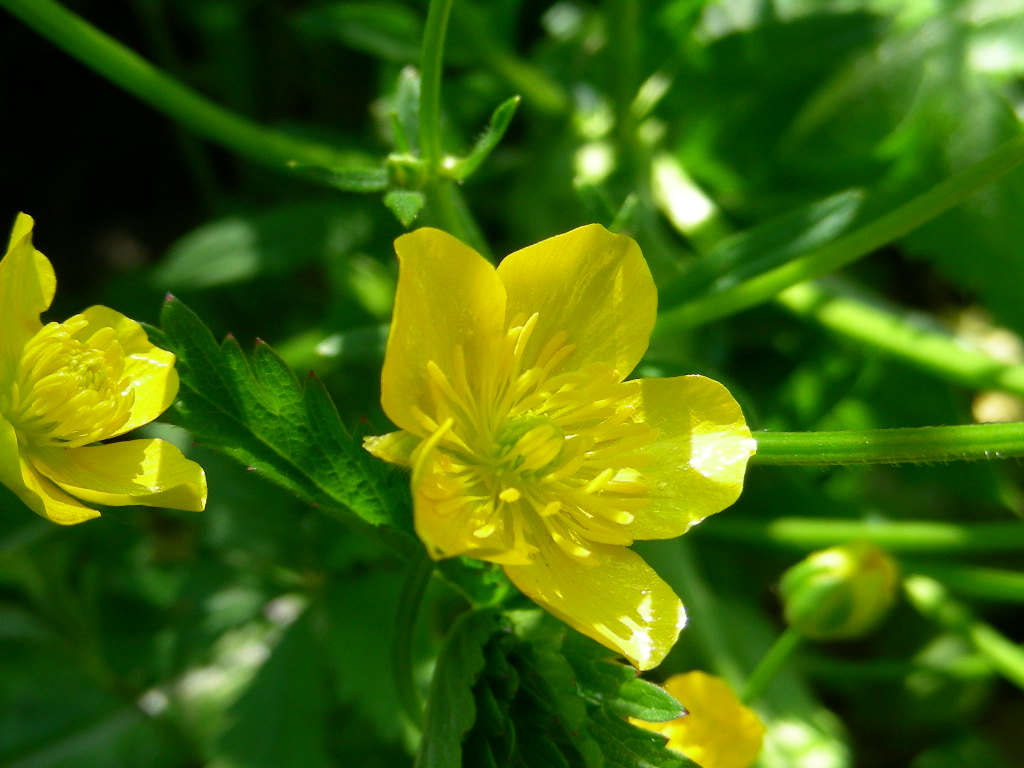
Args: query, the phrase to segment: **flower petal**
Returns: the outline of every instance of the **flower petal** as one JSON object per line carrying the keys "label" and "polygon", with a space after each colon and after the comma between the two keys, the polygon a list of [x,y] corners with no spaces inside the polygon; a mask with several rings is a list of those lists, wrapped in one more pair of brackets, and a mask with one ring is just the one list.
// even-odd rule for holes
{"label": "flower petal", "polygon": [[22,212],[16,219],[7,253],[0,262],[0,307],[4,308],[0,314],[0,382],[11,381],[16,373],[19,358],[24,344],[42,327],[38,316],[49,307],[55,293],[56,281],[53,267],[43,254],[34,249],[31,239],[33,219]]}
{"label": "flower petal", "polygon": [[705,768],[747,768],[754,764],[762,746],[765,728],[756,714],[742,703],[723,679],[699,671],[671,676],[664,684],[664,689],[685,707],[688,714],[669,722],[651,723],[629,718],[634,725],[660,733],[668,739],[667,747],[683,754]]}
{"label": "flower petal", "polygon": [[64,490],[88,502],[113,506],[136,504],[199,511],[205,508],[207,492],[205,474],[198,464],[185,458],[173,444],[157,439],[143,439],[69,449],[47,448],[32,450],[31,461],[41,473]]}
{"label": "flower petal", "polygon": [[154,420],[170,406],[178,392],[179,378],[174,368],[175,360],[174,354],[153,345],[140,324],[116,311],[104,306],[92,306],[81,314],[90,324],[77,335],[88,337],[101,328],[109,327],[115,330],[117,339],[126,355],[124,376],[131,381],[135,399],[128,421],[114,432],[104,437],[115,437]]}
{"label": "flower petal", "polygon": [[99,511],[91,508],[68,495],[41,474],[24,455],[19,455],[15,465],[20,471],[16,483],[7,486],[17,494],[30,509],[39,515],[57,524],[68,525],[80,523],[99,516]]}
{"label": "flower petal", "polygon": [[653,443],[637,451],[637,465],[649,501],[624,528],[634,540],[673,538],[686,532],[692,525],[732,504],[741,493],[746,464],[756,447],[738,404],[725,387],[712,379],[694,375],[664,379],[642,379],[636,382],[637,392],[633,402],[637,418],[658,430],[659,434]]}
{"label": "flower petal", "polygon": [[433,393],[437,387],[427,364],[432,362],[456,386],[464,366],[465,376],[473,386],[479,386],[486,376],[493,374],[501,336],[504,332],[505,294],[493,267],[479,254],[450,235],[439,230],[424,228],[398,238],[394,244],[400,263],[399,279],[382,374],[382,403],[385,413],[400,428],[426,438],[434,429],[425,426],[418,413],[437,414]]}
{"label": "flower petal", "polygon": [[628,658],[639,670],[656,667],[672,647],[686,621],[683,605],[673,591],[639,555],[624,547],[592,545],[593,565],[574,560],[554,543],[539,550],[529,565],[505,565],[504,570],[512,582],[525,594],[551,613],[577,630]]}
{"label": "flower petal", "polygon": [[403,430],[387,433],[387,434],[363,437],[363,448],[376,457],[385,461],[407,467],[411,466],[412,454],[422,440],[416,436]]}
{"label": "flower petal", "polygon": [[646,350],[656,317],[657,293],[651,273],[637,244],[629,237],[612,234],[600,225],[593,224],[553,237],[509,255],[499,264],[498,273],[508,294],[506,314],[510,322],[521,316],[525,319],[535,313],[539,314],[525,358],[532,361],[558,332],[564,332],[574,349],[552,373],[577,370],[592,362],[614,368],[623,379],[636,367]]}

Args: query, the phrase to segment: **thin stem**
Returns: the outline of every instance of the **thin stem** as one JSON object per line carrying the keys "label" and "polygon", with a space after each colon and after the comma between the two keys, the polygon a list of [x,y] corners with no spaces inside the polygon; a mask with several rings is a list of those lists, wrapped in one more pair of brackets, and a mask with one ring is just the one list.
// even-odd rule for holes
{"label": "thin stem", "polygon": [[928,576],[948,585],[957,594],[989,601],[1016,603],[1024,603],[1024,572],[947,563],[925,562],[908,563],[904,561],[900,564],[905,572]]}
{"label": "thin stem", "polygon": [[960,339],[933,323],[925,316],[883,308],[872,302],[848,294],[836,280],[808,282],[791,287],[777,297],[781,304],[797,315],[814,320],[836,333],[868,344],[901,360],[945,379],[968,387],[998,389],[1024,397],[1024,366],[999,362],[981,350],[973,349]]}
{"label": "thin stem", "polygon": [[1024,134],[1006,142],[986,157],[890,212],[819,248],[748,280],[702,296],[664,313],[659,318],[659,334],[686,327],[697,326],[765,302],[790,286],[825,275],[869,254],[878,248],[903,236],[967,199],[1005,174],[1024,160]]}
{"label": "thin stem", "polygon": [[440,96],[444,46],[452,0],[431,0],[429,7],[421,50],[420,63],[421,74],[419,116],[420,150],[431,178],[437,178],[441,167],[442,157]]}
{"label": "thin stem", "polygon": [[400,704],[404,713],[410,722],[419,729],[423,728],[424,716],[423,700],[415,679],[413,659],[413,647],[417,620],[423,597],[434,571],[434,562],[422,554],[409,565],[400,596],[392,646],[392,662]]}
{"label": "thin stem", "polygon": [[328,146],[299,140],[262,127],[223,108],[201,96],[53,0],[0,0],[0,5],[63,51],[151,106],[199,135],[251,160],[279,170],[286,170],[291,162],[319,167],[335,168],[353,165],[350,157]]}
{"label": "thin stem", "polygon": [[741,698],[744,703],[749,705],[757,700],[764,692],[802,642],[802,635],[792,627],[788,627],[776,640],[758,664],[748,679]]}
{"label": "thin stem", "polygon": [[751,462],[775,465],[828,465],[922,463],[1024,457],[1024,422],[1012,422],[953,426],[818,432],[756,432],[757,452]]}
{"label": "thin stem", "polygon": [[973,645],[976,650],[986,658],[993,668],[1018,687],[1024,690],[1024,650],[991,626],[975,617],[967,607],[951,598],[943,585],[927,576],[915,575],[904,580],[904,590],[911,603],[925,616],[949,630],[957,633]]}
{"label": "thin stem", "polygon": [[1024,525],[1019,521],[1003,523],[983,523],[968,525],[933,522],[867,521],[859,521],[805,518],[779,518],[770,522],[717,516],[697,528],[696,535],[749,544],[759,547],[772,546],[788,550],[809,551],[855,540],[870,541],[896,554],[907,553],[937,555],[972,553],[1017,552],[1024,550]]}

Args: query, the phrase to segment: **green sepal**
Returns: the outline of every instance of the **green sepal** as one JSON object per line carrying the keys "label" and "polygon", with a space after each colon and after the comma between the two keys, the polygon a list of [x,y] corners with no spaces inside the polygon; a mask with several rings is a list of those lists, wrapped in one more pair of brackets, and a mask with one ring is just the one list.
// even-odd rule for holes
{"label": "green sepal", "polygon": [[513,96],[498,106],[493,113],[487,127],[478,139],[468,155],[455,161],[446,171],[446,175],[459,181],[463,181],[471,176],[501,141],[515,114],[521,100],[520,96]]}
{"label": "green sepal", "polygon": [[384,203],[395,215],[403,226],[407,228],[414,222],[426,203],[426,198],[422,191],[395,189],[388,192],[384,198]]}

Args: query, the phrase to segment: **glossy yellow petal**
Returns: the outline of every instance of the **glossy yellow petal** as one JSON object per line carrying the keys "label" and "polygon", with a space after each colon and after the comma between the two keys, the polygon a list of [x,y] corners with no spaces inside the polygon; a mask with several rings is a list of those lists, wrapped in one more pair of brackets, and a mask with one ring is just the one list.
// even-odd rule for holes
{"label": "glossy yellow petal", "polygon": [[204,471],[198,464],[184,457],[174,445],[158,439],[146,439],[69,449],[45,448],[32,451],[31,460],[38,471],[65,491],[88,502],[114,506],[135,504],[198,511],[205,508],[207,489]]}
{"label": "glossy yellow petal", "polygon": [[436,418],[439,379],[444,378],[461,392],[465,381],[477,392],[484,377],[493,375],[500,339],[504,333],[505,293],[493,268],[482,256],[447,233],[432,229],[420,229],[396,239],[395,246],[400,262],[399,280],[382,374],[382,403],[385,413],[398,427],[424,438],[437,428],[426,423],[425,418]]}
{"label": "glossy yellow petal", "polygon": [[127,422],[103,438],[118,436],[154,420],[168,408],[176,396],[179,385],[178,374],[174,368],[175,356],[170,352],[153,345],[139,323],[106,306],[92,306],[81,314],[88,322],[88,326],[76,335],[86,339],[102,328],[112,328],[125,355],[124,380],[128,381],[134,394],[134,402]]}
{"label": "glossy yellow petal", "polygon": [[27,457],[22,455],[20,463],[24,492],[19,493],[20,498],[35,512],[55,523],[63,525],[77,524],[100,516],[99,511],[84,504],[67,494],[40,473]]}
{"label": "glossy yellow petal", "polygon": [[403,430],[387,433],[387,434],[363,437],[363,448],[376,457],[385,461],[407,467],[411,466],[411,458],[414,451],[421,441],[419,437]]}
{"label": "glossy yellow petal", "polygon": [[628,548],[593,544],[591,548],[592,563],[580,562],[552,543],[541,549],[529,565],[504,565],[505,573],[522,592],[557,617],[582,633],[625,656],[640,670],[649,669],[659,664],[672,647],[686,621],[683,605],[673,591],[641,557]]}
{"label": "glossy yellow petal", "polygon": [[590,363],[598,363],[616,370],[621,381],[635,368],[646,350],[656,317],[657,299],[655,284],[640,249],[630,237],[612,234],[599,224],[582,227],[525,248],[506,257],[497,269],[508,296],[506,312],[510,322],[539,314],[525,358],[531,362],[550,341],[560,334],[575,348],[552,373],[577,370]]}
{"label": "glossy yellow petal", "polygon": [[632,403],[636,409],[635,417],[656,429],[659,435],[653,443],[637,451],[636,465],[648,501],[625,529],[634,540],[670,538],[683,534],[692,525],[732,504],[741,493],[746,464],[756,447],[738,404],[724,386],[714,380],[695,375],[664,379],[642,379],[632,383],[638,391]]}
{"label": "glossy yellow petal", "polygon": [[753,765],[761,749],[765,728],[755,713],[743,705],[724,680],[700,671],[695,671],[670,677],[664,684],[665,690],[678,700],[687,711],[682,717],[664,723],[648,723],[631,719],[635,725],[660,733],[669,739],[667,746],[685,755],[704,768],[748,768]]}
{"label": "glossy yellow petal", "polygon": [[9,382],[14,378],[21,350],[26,342],[42,327],[38,316],[48,308],[53,298],[56,286],[56,279],[50,261],[33,247],[31,238],[33,222],[31,216],[21,213],[16,220],[7,253],[0,262],[0,357],[0,382]]}
{"label": "glossy yellow petal", "polygon": [[28,491],[22,476],[20,452],[16,431],[10,423],[0,416],[0,482],[17,495],[27,504],[38,512],[42,509],[42,503],[34,493]]}

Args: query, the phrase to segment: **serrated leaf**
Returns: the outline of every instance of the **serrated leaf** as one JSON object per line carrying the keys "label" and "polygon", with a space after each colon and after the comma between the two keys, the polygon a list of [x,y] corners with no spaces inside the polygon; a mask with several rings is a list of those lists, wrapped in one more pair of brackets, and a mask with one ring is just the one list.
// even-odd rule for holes
{"label": "serrated leaf", "polygon": [[413,190],[391,190],[384,196],[384,203],[395,215],[404,227],[408,228],[416,218],[424,207],[426,200],[425,195],[421,192]]}
{"label": "serrated leaf", "polygon": [[477,140],[469,154],[455,162],[449,172],[450,176],[460,181],[464,180],[471,176],[489,155],[499,144],[512,120],[521,100],[519,96],[515,96],[500,104],[492,115],[488,126]]}
{"label": "serrated leaf", "polygon": [[590,731],[600,746],[605,757],[608,768],[698,768],[696,764],[681,754],[667,748],[665,738],[659,734],[633,726],[627,721],[609,714],[603,710],[597,709],[591,713],[589,721]]}
{"label": "serrated leaf", "polygon": [[456,620],[440,653],[431,683],[422,739],[415,763],[416,768],[462,768],[462,742],[474,724],[477,712],[472,690],[475,681],[484,665],[483,646],[498,627],[495,613],[491,610],[467,611]]}
{"label": "serrated leaf", "polygon": [[219,346],[201,320],[181,302],[172,298],[165,303],[161,316],[163,341],[177,357],[181,386],[175,408],[179,423],[191,432],[198,442],[223,451],[308,501],[340,515],[350,523],[362,522],[411,531],[409,504],[398,475],[364,451],[357,439],[345,429],[328,395],[315,377],[302,386],[288,367],[267,345],[258,344],[251,368],[237,341],[229,337]]}

